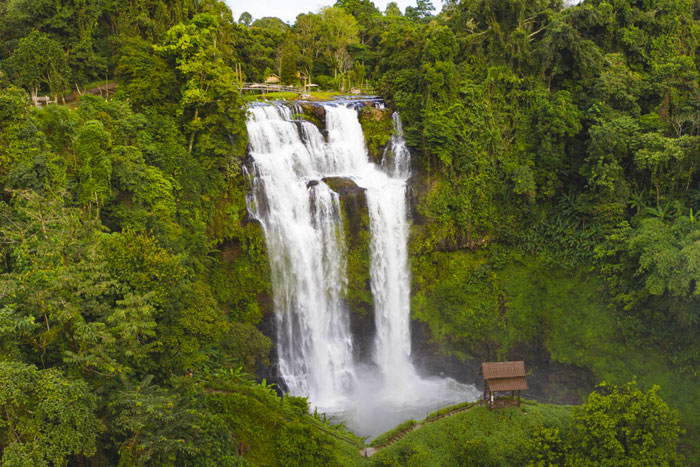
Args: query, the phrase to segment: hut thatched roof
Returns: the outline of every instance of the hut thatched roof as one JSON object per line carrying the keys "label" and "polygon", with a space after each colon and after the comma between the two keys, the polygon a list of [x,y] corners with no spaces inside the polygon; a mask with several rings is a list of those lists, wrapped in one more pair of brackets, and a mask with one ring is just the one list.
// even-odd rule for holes
{"label": "hut thatched roof", "polygon": [[508,362],[483,362],[481,368],[481,373],[485,379],[503,378],[522,377],[526,376],[524,364],[524,361],[512,361]]}
{"label": "hut thatched roof", "polygon": [[515,378],[509,378],[497,379],[489,380],[489,387],[491,391],[506,391],[523,390],[527,390],[528,386],[525,377],[517,377]]}
{"label": "hut thatched roof", "polygon": [[524,361],[512,361],[510,362],[486,362],[482,363],[481,372],[490,391],[507,391],[524,390],[528,389],[527,383],[525,379],[526,374],[525,372]]}

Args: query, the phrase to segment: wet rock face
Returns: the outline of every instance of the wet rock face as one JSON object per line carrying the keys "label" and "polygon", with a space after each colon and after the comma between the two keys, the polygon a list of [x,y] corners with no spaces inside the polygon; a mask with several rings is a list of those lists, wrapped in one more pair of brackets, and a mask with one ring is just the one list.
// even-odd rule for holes
{"label": "wet rock face", "polygon": [[[522,394],[539,396],[550,402],[569,404],[581,404],[588,393],[594,389],[596,382],[595,376],[591,370],[573,365],[563,364],[552,361],[547,350],[539,344],[528,347],[518,346],[508,352],[504,360],[525,360],[526,368],[528,372],[527,381],[529,389]],[[470,359],[463,361],[453,356],[446,355],[443,346],[435,340],[427,324],[413,319],[411,324],[412,338],[412,361],[421,375],[437,375],[450,377],[460,382],[474,384],[483,391],[483,381],[480,371],[481,362],[494,360],[493,356],[482,354],[473,354]]]}
{"label": "wet rock face", "polygon": [[376,333],[376,327],[374,314],[371,309],[370,312],[360,313],[354,312],[350,313],[350,328],[353,338],[353,351],[355,359],[360,362],[371,362],[373,358],[374,346],[374,341]]}
{"label": "wet rock face", "polygon": [[[270,383],[276,384],[274,388],[278,396],[282,396],[289,390],[281,373],[277,362],[279,361],[278,356],[277,345],[272,345],[270,349],[269,358],[270,365],[257,367],[256,376],[259,380],[265,379]],[[262,333],[274,342],[276,341],[276,319],[273,312],[264,315],[262,320],[257,327]]]}
{"label": "wet rock face", "polygon": [[370,160],[376,164],[380,164],[385,151],[390,141],[393,130],[392,111],[389,109],[382,109],[367,105],[359,109],[359,120],[362,126],[366,144],[368,149]]}
{"label": "wet rock face", "polygon": [[[357,186],[352,179],[340,177],[329,177],[322,180],[328,187],[339,195],[345,233],[346,243],[348,250],[348,261],[352,260],[354,256],[361,256],[367,269],[366,276],[369,281],[369,248],[370,234],[369,215],[365,189]],[[352,270],[349,263],[348,268],[348,279],[353,281],[353,273],[361,273],[361,271]]]}
{"label": "wet rock face", "polygon": [[364,197],[365,189],[358,186],[352,179],[344,177],[327,177],[323,179],[324,183],[341,197],[341,203],[345,197],[346,198],[350,197],[354,198],[358,196]]}
{"label": "wet rock face", "polygon": [[391,120],[392,110],[384,108],[384,109],[375,107],[370,103],[366,103],[366,105],[360,109],[360,119],[368,121],[380,122],[386,120]]}
{"label": "wet rock face", "polygon": [[315,104],[311,102],[298,102],[297,104],[303,111],[303,118],[308,121],[312,123],[318,127],[322,134],[325,134],[326,128],[326,112],[324,107],[320,105]]}
{"label": "wet rock face", "polygon": [[357,186],[352,179],[340,177],[329,177],[322,179],[331,189],[339,195],[346,248],[347,248],[347,294],[346,301],[350,314],[350,324],[355,347],[355,357],[360,361],[370,361],[376,329],[374,319],[374,304],[371,291],[370,274],[370,234],[369,215],[365,189]]}
{"label": "wet rock face", "polygon": [[423,322],[413,319],[411,323],[411,336],[412,360],[419,374],[426,376],[432,376],[436,375],[450,377],[461,383],[471,384],[480,381],[479,370],[480,360],[475,359],[464,362],[455,357],[445,355],[442,346],[434,341],[432,333],[428,325]]}
{"label": "wet rock face", "polygon": [[[243,357],[246,371],[255,371],[259,379],[265,378],[272,382],[281,383],[281,378],[277,373],[276,365],[269,366],[267,362],[276,362],[276,346],[271,345],[267,358],[262,358],[267,351],[259,346],[265,341],[258,333],[268,337],[272,343],[275,339],[274,324],[275,318],[267,250],[262,224],[257,220],[248,216],[243,222],[241,235],[226,240],[218,245],[221,261],[219,273],[214,275],[215,287],[227,290],[217,296],[221,306],[234,322],[229,337],[229,353]],[[257,327],[247,323],[256,322],[260,320]]]}

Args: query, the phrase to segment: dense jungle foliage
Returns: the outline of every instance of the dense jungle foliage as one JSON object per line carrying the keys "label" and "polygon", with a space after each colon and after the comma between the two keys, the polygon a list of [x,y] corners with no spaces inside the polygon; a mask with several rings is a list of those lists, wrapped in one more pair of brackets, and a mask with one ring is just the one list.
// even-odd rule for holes
{"label": "dense jungle foliage", "polygon": [[[268,264],[260,228],[246,217],[243,163],[246,154],[245,101],[238,91],[238,81],[261,81],[272,72],[291,84],[300,70],[325,89],[342,91],[370,83],[400,114],[416,168],[412,186],[416,197],[411,238],[414,320],[428,329],[434,347],[465,364],[487,358],[518,358],[540,366],[581,370],[597,381],[639,384],[599,389],[578,409],[532,408],[535,420],[502,425],[500,415],[479,414],[492,431],[472,434],[457,419],[409,444],[396,445],[371,462],[381,465],[473,465],[474,459],[494,459],[490,465],[640,465],[639,452],[654,465],[700,464],[700,286],[700,48],[700,3],[696,0],[588,0],[567,8],[558,0],[448,0],[439,12],[426,0],[401,12],[393,2],[382,13],[368,0],[342,0],[317,12],[299,15],[292,26],[272,17],[255,19],[216,0],[7,0],[0,3],[0,441],[2,465],[362,465],[353,436],[309,413],[306,400],[278,394],[253,376],[268,364],[272,343],[259,329],[271,310]],[[107,100],[85,92],[108,82],[118,84]],[[30,96],[38,93],[64,104],[33,109]],[[517,438],[516,448],[503,449],[486,435],[497,432],[502,446]],[[364,306],[371,298],[359,288],[350,299]],[[367,140],[370,147],[388,139],[378,132]],[[658,396],[679,412],[680,442],[675,416]],[[448,438],[450,450],[435,451]],[[362,271],[361,257],[350,264]]]}
{"label": "dense jungle foliage", "polygon": [[643,394],[633,383],[621,387],[601,386],[601,392],[592,394],[588,403],[578,407],[543,405],[527,401],[519,409],[509,408],[493,412],[482,406],[430,423],[408,434],[398,442],[378,452],[372,459],[371,465],[411,467],[432,466],[528,467],[549,466],[639,466],[682,465],[681,460],[674,452],[677,434],[668,428],[675,423],[667,408],[654,389]]}

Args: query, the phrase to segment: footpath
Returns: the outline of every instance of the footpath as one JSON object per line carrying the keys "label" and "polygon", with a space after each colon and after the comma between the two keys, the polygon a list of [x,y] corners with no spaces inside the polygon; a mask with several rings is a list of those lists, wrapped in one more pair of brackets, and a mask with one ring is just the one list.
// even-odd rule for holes
{"label": "footpath", "polygon": [[[411,425],[397,433],[384,443],[374,446],[368,446],[360,449],[360,455],[365,458],[371,457],[379,451],[393,444],[401,439],[411,432],[420,428],[425,425],[439,420],[468,410],[480,404],[477,402],[472,402],[474,403],[461,404],[458,406],[449,407],[439,410],[425,419],[417,423]],[[445,413],[441,411],[445,409]]]}

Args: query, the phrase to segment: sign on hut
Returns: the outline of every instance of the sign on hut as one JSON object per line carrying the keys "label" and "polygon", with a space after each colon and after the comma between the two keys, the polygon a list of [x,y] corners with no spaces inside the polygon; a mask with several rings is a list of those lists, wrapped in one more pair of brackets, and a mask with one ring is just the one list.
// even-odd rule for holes
{"label": "sign on hut", "polygon": [[480,371],[484,380],[484,400],[489,409],[501,408],[512,406],[520,406],[520,391],[528,389],[524,364],[524,361],[514,361],[510,362],[483,362]]}

